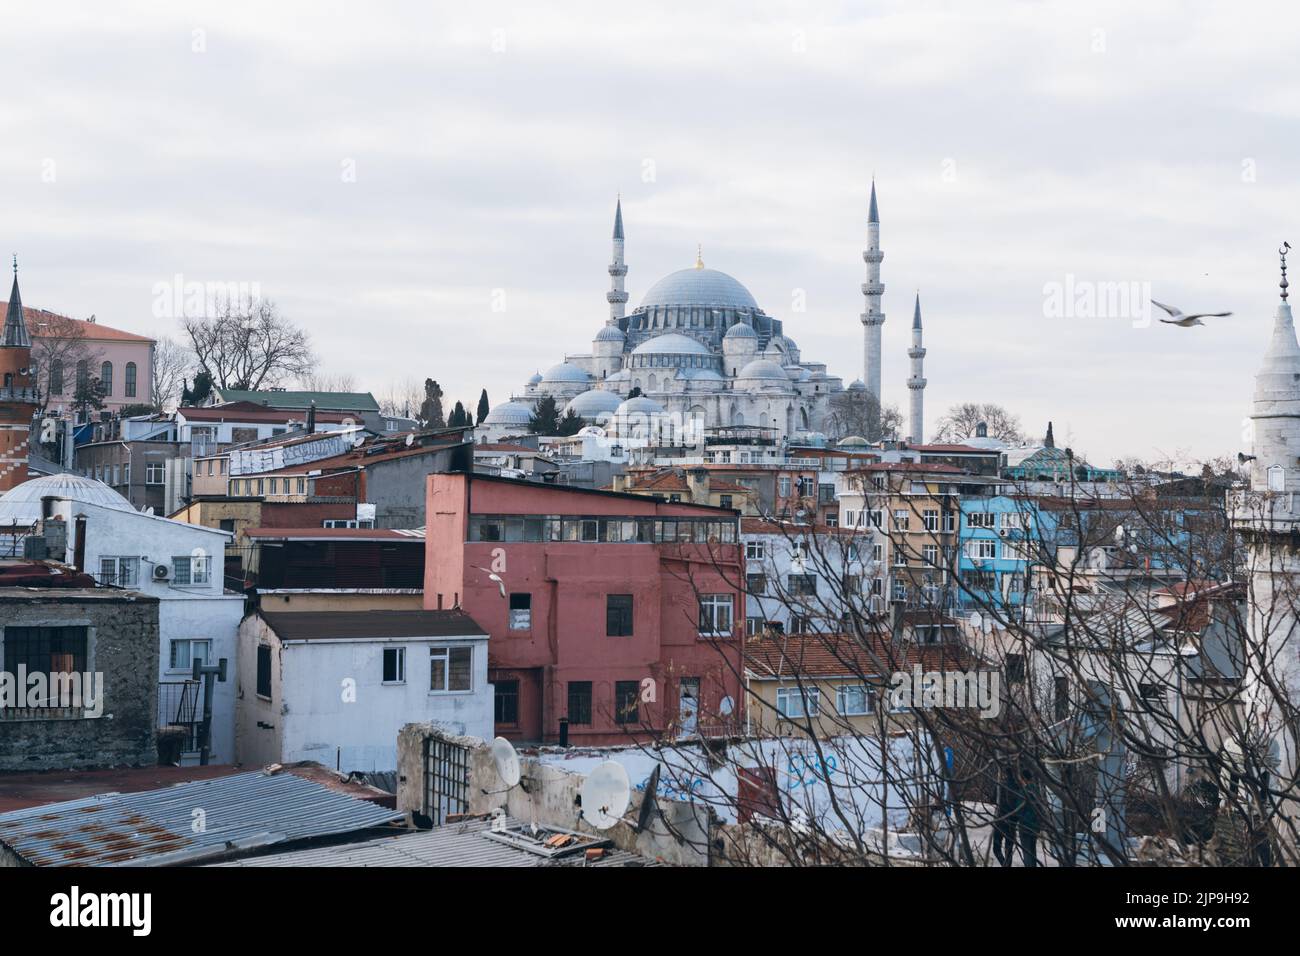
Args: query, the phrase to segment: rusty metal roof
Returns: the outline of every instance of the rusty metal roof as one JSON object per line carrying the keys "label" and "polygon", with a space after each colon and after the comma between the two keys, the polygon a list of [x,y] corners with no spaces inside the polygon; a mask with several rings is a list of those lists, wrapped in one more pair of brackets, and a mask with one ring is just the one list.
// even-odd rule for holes
{"label": "rusty metal roof", "polygon": [[177,784],[166,788],[134,793],[111,793],[0,814],[0,842],[30,864],[46,866],[158,866],[180,864],[220,857],[233,852],[315,837],[347,833],[399,821],[404,815],[368,801],[356,798],[290,772],[258,771]]}

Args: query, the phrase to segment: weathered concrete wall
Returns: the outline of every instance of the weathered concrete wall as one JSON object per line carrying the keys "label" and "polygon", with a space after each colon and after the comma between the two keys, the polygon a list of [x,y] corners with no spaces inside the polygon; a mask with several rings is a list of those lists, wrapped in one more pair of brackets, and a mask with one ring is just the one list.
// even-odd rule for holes
{"label": "weathered concrete wall", "polygon": [[[621,823],[608,830],[598,831],[582,820],[579,796],[586,775],[565,772],[554,766],[545,766],[533,756],[521,756],[522,783],[504,793],[483,793],[504,787],[495,769],[488,742],[480,739],[447,735],[431,724],[408,724],[398,734],[398,809],[422,813],[424,791],[422,757],[425,738],[439,735],[469,749],[469,812],[474,815],[486,814],[502,807],[510,817],[602,836],[612,841],[616,847],[650,859],[683,866],[710,866],[712,828],[707,809],[677,801],[657,801],[662,817],[653,817],[648,827],[638,834],[628,823]],[[636,820],[643,795],[634,791],[625,819]]]}
{"label": "weathered concrete wall", "polygon": [[61,591],[10,588],[0,590],[0,654],[7,628],[23,626],[85,626],[88,630],[87,671],[102,674],[103,708],[100,717],[77,716],[58,718],[0,719],[0,770],[19,771],[153,765],[157,763],[156,723],[159,640],[159,599],[129,592],[88,590]]}

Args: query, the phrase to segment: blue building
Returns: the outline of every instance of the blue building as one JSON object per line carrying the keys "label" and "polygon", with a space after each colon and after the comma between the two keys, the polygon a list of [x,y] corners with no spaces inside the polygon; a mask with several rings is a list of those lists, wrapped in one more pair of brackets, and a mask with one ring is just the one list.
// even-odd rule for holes
{"label": "blue building", "polygon": [[960,580],[957,596],[957,607],[967,609],[987,608],[1008,611],[1024,605],[1032,564],[1042,562],[1050,551],[1044,544],[1054,538],[1057,525],[1055,513],[1041,508],[1036,499],[1006,495],[962,498],[960,505],[958,572]]}

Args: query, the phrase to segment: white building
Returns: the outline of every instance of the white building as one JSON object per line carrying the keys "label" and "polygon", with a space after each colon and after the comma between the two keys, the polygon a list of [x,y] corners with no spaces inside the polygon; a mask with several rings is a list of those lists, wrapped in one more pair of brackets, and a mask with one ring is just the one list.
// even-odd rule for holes
{"label": "white building", "polygon": [[[191,662],[197,657],[214,663],[224,657],[228,662],[228,681],[215,683],[210,763],[234,763],[234,747],[236,636],[244,605],[243,595],[223,590],[224,549],[230,533],[134,510],[126,499],[101,482],[67,473],[29,480],[0,496],[0,528],[39,528],[45,514],[65,520],[67,531],[66,563],[77,563],[103,585],[115,586],[159,598],[159,641],[158,666],[160,726],[184,726],[188,732],[181,762],[197,762],[197,722],[202,716],[201,687],[191,681]],[[0,552],[23,553],[17,535],[0,535]]]}
{"label": "white building", "polygon": [[369,610],[339,611],[262,612],[248,617],[240,627],[240,693],[237,748],[241,764],[256,765],[311,760],[344,771],[390,772],[397,768],[397,733],[404,724],[435,721],[454,734],[491,738],[494,730],[494,690],[488,679],[488,634],[461,611]]}

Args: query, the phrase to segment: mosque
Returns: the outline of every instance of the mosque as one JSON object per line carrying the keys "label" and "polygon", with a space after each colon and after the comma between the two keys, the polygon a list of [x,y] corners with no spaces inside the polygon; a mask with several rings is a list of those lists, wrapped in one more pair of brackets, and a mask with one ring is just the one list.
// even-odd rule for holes
{"label": "mosque", "polygon": [[[620,199],[615,211],[607,320],[594,337],[589,353],[567,355],[564,360],[532,376],[517,395],[490,410],[481,429],[490,440],[525,431],[538,401],[551,395],[563,415],[570,409],[586,423],[622,437],[672,430],[689,437],[722,426],[756,426],[772,430],[780,440],[805,441],[840,431],[833,420],[836,397],[847,392],[842,379],[830,373],[825,363],[805,357],[780,318],[767,314],[741,282],[726,273],[706,267],[699,254],[694,266],[674,272],[653,283],[629,315],[625,288],[624,229]],[[863,379],[848,384],[847,391],[880,396],[881,302],[879,223],[875,186],[873,181],[868,219],[867,275],[861,289],[865,298]],[[919,298],[912,327],[909,437],[915,444],[923,440],[923,386]]]}

